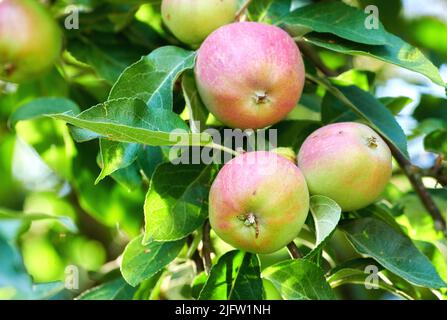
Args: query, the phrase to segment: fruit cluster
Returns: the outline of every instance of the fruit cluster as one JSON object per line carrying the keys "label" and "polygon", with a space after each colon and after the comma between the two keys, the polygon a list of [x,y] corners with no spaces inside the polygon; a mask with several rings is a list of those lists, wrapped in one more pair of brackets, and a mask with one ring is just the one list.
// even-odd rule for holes
{"label": "fruit cluster", "polygon": [[[211,226],[220,238],[237,248],[256,253],[270,253],[283,248],[297,236],[306,219],[309,209],[309,194],[326,196],[337,202],[344,211],[358,210],[372,203],[380,195],[391,176],[392,162],[391,153],[386,143],[375,131],[363,124],[351,122],[330,124],[313,132],[302,145],[297,156],[287,154],[285,158],[278,153],[261,151],[241,154],[226,164],[218,174],[211,188],[209,199],[209,217]],[[205,38],[198,51],[195,73],[199,93],[205,105],[216,118],[229,127],[244,129],[257,129],[267,127],[283,119],[297,104],[301,96],[305,79],[304,64],[299,50],[293,39],[279,27],[255,22],[239,22],[227,24],[236,11],[235,1],[200,1],[164,0],[162,7],[164,21],[178,39],[194,46]]]}

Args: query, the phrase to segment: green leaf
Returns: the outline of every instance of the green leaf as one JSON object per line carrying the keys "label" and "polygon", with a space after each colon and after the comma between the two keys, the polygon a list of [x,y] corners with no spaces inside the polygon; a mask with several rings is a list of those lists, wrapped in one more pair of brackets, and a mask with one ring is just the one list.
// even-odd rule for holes
{"label": "green leaf", "polygon": [[45,220],[50,219],[59,221],[64,227],[71,232],[76,233],[78,230],[75,224],[71,218],[64,216],[58,216],[41,213],[25,213],[12,210],[0,207],[0,220],[19,220],[25,223],[30,223],[34,221]]}
{"label": "green leaf", "polygon": [[331,115],[331,117],[323,116],[326,122],[337,122],[341,121],[354,120],[353,116],[354,114],[367,121],[369,125],[384,137],[398,149],[404,156],[408,157],[407,140],[404,132],[390,111],[383,105],[372,95],[354,86],[333,86],[324,81],[313,78],[316,81],[326,87],[330,91],[323,104],[328,106],[327,108],[323,108],[323,112],[329,108],[328,104],[332,102],[333,105],[338,111]]}
{"label": "green leaf", "polygon": [[260,276],[260,270],[259,261],[256,255],[236,250],[227,253],[219,258],[218,262],[212,268],[208,279],[200,293],[199,300],[262,300],[263,292],[262,280]]}
{"label": "green leaf", "polygon": [[131,300],[136,290],[136,289],[128,284],[121,278],[102,284],[87,291],[78,296],[75,300]]}
{"label": "green leaf", "polygon": [[146,103],[151,108],[161,108],[167,110],[172,110],[173,100],[173,87],[176,80],[183,71],[194,68],[196,53],[172,46],[168,46],[157,49],[126,69],[121,75],[113,87],[109,96],[109,100],[126,97],[129,98],[138,98]]}
{"label": "green leaf", "polygon": [[28,103],[25,104],[18,108],[11,116],[9,120],[11,127],[15,126],[17,122],[25,120],[29,120],[46,115],[58,113],[71,112],[74,114],[78,114],[80,110],[76,103],[68,99],[64,98],[37,98]]}
{"label": "green leaf", "polygon": [[250,20],[272,24],[278,22],[283,17],[290,12],[292,4],[292,0],[257,0],[251,2],[248,8],[248,13]]}
{"label": "green leaf", "polygon": [[145,226],[144,243],[151,240],[162,241],[169,241],[181,239],[189,234],[202,225],[208,215],[208,196],[212,175],[212,166],[196,165],[175,165],[171,163],[164,163],[157,168],[151,180],[150,188],[147,194],[144,208],[145,210]]}
{"label": "green leaf", "polygon": [[407,69],[424,75],[438,85],[445,86],[445,84],[439,73],[439,70],[424,56],[420,50],[410,45],[395,35],[387,34],[387,44],[382,46],[377,46],[361,44],[335,37],[331,35],[312,33],[305,36],[306,40],[314,45],[345,54],[367,56],[375,58]]}
{"label": "green leaf", "polygon": [[[92,66],[98,75],[110,83],[114,83],[124,69],[130,64],[135,62],[145,53],[146,49],[131,44],[127,38],[120,34],[109,32],[93,32],[89,31],[87,39],[85,33],[82,37],[69,39],[68,43],[68,51],[78,60],[87,63]],[[83,25],[82,20],[79,25]]]}
{"label": "green leaf", "polygon": [[[63,120],[71,124],[97,133],[106,138],[111,140],[132,143],[137,143],[156,146],[177,145],[207,145],[210,141],[210,136],[207,134],[194,134],[188,133],[186,124],[175,114],[171,111],[167,110],[147,108],[146,104],[139,99],[121,98],[122,99],[110,100],[89,109],[76,116],[69,114],[55,114],[50,116],[56,119]],[[170,132],[177,128],[181,131],[174,133]]]}
{"label": "green leaf", "polygon": [[430,151],[444,156],[444,158],[447,158],[447,130],[436,130],[427,135],[424,139],[424,146],[427,151]]}
{"label": "green leaf", "polygon": [[383,97],[379,98],[379,101],[390,110],[393,114],[394,115],[398,115],[407,105],[413,101],[411,98],[403,96],[398,96],[400,97]]}
{"label": "green leaf", "polygon": [[[328,281],[332,288],[347,284],[356,284],[364,286],[367,282],[369,273],[361,270],[350,268],[345,268],[339,270],[328,277]],[[377,289],[381,289],[408,300],[415,300],[412,296],[405,292],[386,282],[379,278],[379,279],[375,284]]]}
{"label": "green leaf", "polygon": [[135,162],[130,165],[124,168],[115,171],[110,175],[112,179],[116,181],[120,185],[128,190],[128,192],[132,192],[141,187],[143,180],[140,170],[140,168],[136,162]]}
{"label": "green leaf", "polygon": [[138,155],[141,145],[136,144],[132,143],[125,143],[103,139],[100,139],[100,161],[102,169],[100,174],[97,179],[95,183],[97,183],[104,178],[120,169],[125,168],[129,166],[137,159]]}
{"label": "green leaf", "polygon": [[283,121],[271,127],[271,130],[277,130],[277,141],[278,147],[289,147],[296,151],[298,151],[300,147],[305,140],[312,132],[316,130],[321,126],[320,122],[307,120],[286,120],[288,121]]}
{"label": "green leaf", "polygon": [[95,185],[94,183],[97,176],[98,168],[95,155],[98,152],[97,143],[92,142],[77,145],[78,152],[76,157],[73,162],[73,179],[72,184],[80,205],[84,211],[106,226],[116,228],[117,226],[131,237],[140,234],[142,226],[143,207],[145,194],[142,188],[138,188],[130,192],[110,179],[103,180],[101,184]]}
{"label": "green leaf", "polygon": [[327,197],[319,195],[315,195],[310,197],[310,210],[315,223],[316,235],[316,247],[320,245],[335,229],[340,219],[341,215],[341,209],[339,205],[333,200]]}
{"label": "green leaf", "polygon": [[335,299],[335,295],[325,278],[323,270],[313,263],[306,260],[301,259],[297,260],[290,260],[278,263],[269,267],[263,271],[263,277],[271,281],[284,299],[291,300],[328,300]]}
{"label": "green leaf", "polygon": [[182,87],[183,93],[186,103],[188,110],[191,129],[195,133],[203,131],[206,129],[206,123],[209,113],[208,109],[205,106],[200,97],[196,84],[193,71],[188,71],[184,73],[182,80]]}
{"label": "green leaf", "polygon": [[[173,104],[173,96],[172,92],[174,83],[179,75],[184,71],[193,67],[195,59],[195,53],[174,47],[163,47],[153,52],[125,70],[113,87],[109,96],[109,100],[124,97],[135,98],[139,98],[145,101],[148,107],[155,113],[162,114],[156,109],[172,110]],[[102,155],[104,166],[100,175],[98,181],[117,170],[124,168],[131,164],[137,157],[139,148],[133,144],[125,143],[116,143],[104,142],[101,138],[100,142]],[[151,124],[155,127],[162,127],[171,120],[172,122],[174,114],[172,114],[171,119],[152,119]],[[191,97],[191,103],[197,104],[197,98]],[[188,82],[189,89],[192,85]],[[107,150],[108,155],[103,151]],[[196,111],[198,106],[194,106]],[[169,130],[176,129],[175,127]]]}
{"label": "green leaf", "polygon": [[446,287],[447,285],[440,277],[432,264],[415,246],[408,237],[396,231],[391,227],[379,220],[372,218],[363,218],[350,221],[341,225],[342,230],[345,232],[349,240],[360,254],[372,257],[390,271],[410,282],[416,285],[432,288],[439,288]]}
{"label": "green leaf", "polygon": [[370,28],[366,28],[365,24],[367,20],[368,15],[361,11],[355,8],[338,1],[329,1],[309,5],[296,9],[282,19],[286,29],[293,36],[301,36],[303,28],[309,31],[313,31],[321,33],[330,33],[342,38],[355,42],[371,45],[383,45],[387,44],[387,33],[380,22],[377,29]]}
{"label": "green leaf", "polygon": [[417,120],[420,121],[431,119],[443,120],[447,122],[447,99],[437,97],[425,94],[421,96],[420,102],[413,113],[413,117]]}
{"label": "green leaf", "polygon": [[131,286],[135,286],[159,272],[163,268],[175,259],[185,244],[185,240],[181,240],[170,242],[158,242],[152,241],[145,245],[142,244],[143,235],[140,235],[132,240],[127,246],[124,251],[121,266],[121,272],[124,278]]}

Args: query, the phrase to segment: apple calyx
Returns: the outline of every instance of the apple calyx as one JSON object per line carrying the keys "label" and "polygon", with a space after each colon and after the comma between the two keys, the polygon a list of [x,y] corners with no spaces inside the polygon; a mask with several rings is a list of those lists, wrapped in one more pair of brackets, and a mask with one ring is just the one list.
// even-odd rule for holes
{"label": "apple calyx", "polygon": [[250,212],[250,213],[243,215],[239,215],[238,218],[239,220],[243,221],[244,225],[248,227],[254,227],[255,229],[255,237],[258,238],[259,234],[259,230],[258,221],[255,215],[255,214]]}

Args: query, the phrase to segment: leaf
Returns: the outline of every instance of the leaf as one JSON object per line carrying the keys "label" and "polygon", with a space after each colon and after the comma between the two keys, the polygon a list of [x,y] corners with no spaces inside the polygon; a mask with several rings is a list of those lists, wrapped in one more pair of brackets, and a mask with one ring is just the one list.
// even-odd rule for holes
{"label": "leaf", "polygon": [[421,97],[419,104],[414,111],[413,116],[416,120],[421,121],[429,119],[435,119],[447,121],[447,99],[437,97],[425,94],[424,93]]}
{"label": "leaf", "polygon": [[150,109],[160,108],[167,110],[172,110],[173,93],[172,92],[175,81],[183,71],[194,68],[196,52],[187,51],[183,49],[171,46],[167,46],[156,50],[136,63],[127,68],[121,75],[113,87],[109,96],[109,100],[126,97],[129,98],[138,98],[144,101]]}
{"label": "leaf", "polygon": [[134,191],[141,187],[143,180],[140,170],[140,168],[136,162],[135,162],[130,165],[124,168],[115,171],[110,175],[112,179],[125,188],[130,192]]}
{"label": "leaf", "polygon": [[396,231],[391,227],[379,220],[372,218],[360,218],[348,222],[341,225],[342,230],[346,233],[348,239],[359,253],[373,258],[390,271],[410,282],[416,285],[432,288],[439,288],[446,287],[447,285],[439,276],[436,270],[429,260],[417,249],[408,237]]}
{"label": "leaf", "polygon": [[[390,111],[378,101],[375,97],[355,86],[332,86],[323,81],[318,80],[314,78],[314,80],[326,87],[330,92],[330,96],[325,100],[329,102],[332,101],[339,114],[338,116],[332,116],[331,122],[345,121],[352,118],[353,111],[359,116],[370,124],[370,126],[396,147],[404,156],[408,157],[407,142],[406,137],[404,132]],[[327,116],[323,116],[325,121],[329,121]],[[340,104],[337,99],[345,105]]]}
{"label": "leaf", "polygon": [[137,289],[128,284],[121,278],[102,284],[87,291],[78,296],[75,300],[132,300],[133,296]]}
{"label": "leaf", "polygon": [[255,21],[267,23],[277,23],[284,16],[290,12],[292,4],[292,0],[255,0],[257,1],[252,1],[248,8],[250,20]]}
{"label": "leaf", "polygon": [[136,144],[132,143],[125,143],[104,139],[100,139],[100,161],[102,169],[100,174],[96,180],[95,184],[109,175],[117,171],[117,170],[125,168],[129,166],[137,159],[138,155],[141,145]]}
{"label": "leaf", "polygon": [[125,248],[121,265],[121,272],[126,282],[132,286],[136,286],[144,280],[150,278],[175,259],[185,244],[185,240],[181,240],[170,242],[158,242],[152,241],[145,245],[142,244],[142,234],[132,240]]}
{"label": "leaf", "polygon": [[319,195],[315,195],[310,197],[310,210],[313,217],[315,223],[316,235],[316,247],[320,245],[335,229],[340,219],[341,215],[341,209],[339,205],[333,200],[327,197]]}
{"label": "leaf", "polygon": [[67,42],[68,46],[68,50],[76,59],[87,63],[92,66],[98,75],[110,83],[114,83],[121,73],[128,65],[137,61],[146,50],[142,47],[136,46],[130,43],[128,39],[121,34],[109,32],[88,32],[89,39],[85,34],[81,37],[76,38],[72,38]]}
{"label": "leaf", "polygon": [[183,238],[202,225],[208,215],[208,196],[212,175],[212,166],[196,165],[175,165],[171,163],[165,163],[158,166],[151,180],[150,188],[147,194],[144,208],[145,210],[145,232],[143,241],[146,242],[151,240],[162,241],[166,241],[177,240]]}
{"label": "leaf", "polygon": [[[151,110],[162,109],[171,111],[173,106],[173,96],[172,92],[175,80],[183,71],[193,67],[195,60],[195,53],[174,47],[164,47],[156,50],[136,63],[126,69],[112,88],[108,100],[125,97],[133,98],[137,97],[145,101]],[[102,155],[104,166],[100,175],[98,181],[117,170],[124,168],[131,164],[137,157],[139,147],[128,143],[116,143],[104,142],[101,138],[100,142]],[[152,122],[152,126],[162,126],[167,121],[161,120]],[[108,150],[109,155],[113,155],[110,160],[102,150]],[[192,97],[192,103],[197,103],[197,99]]]}
{"label": "leaf", "polygon": [[300,259],[298,260],[289,260],[278,263],[265,269],[262,274],[264,278],[265,278],[272,282],[283,298],[289,300],[328,300],[335,299],[335,295],[325,278],[323,270],[313,263],[306,260]]}
{"label": "leaf", "polygon": [[0,207],[0,220],[19,220],[25,223],[29,223],[35,221],[50,219],[58,221],[71,232],[76,233],[78,230],[75,224],[71,218],[64,216],[58,216],[41,213],[25,213],[12,210]]}
{"label": "leaf", "polygon": [[141,169],[148,180],[150,180],[152,176],[159,164],[163,163],[165,160],[162,151],[160,147],[148,146],[143,146],[138,156],[137,161],[138,164]]}
{"label": "leaf", "polygon": [[430,151],[444,156],[444,158],[447,158],[447,130],[436,130],[428,134],[424,139],[424,146],[427,151]]}
{"label": "leaf", "polygon": [[307,120],[286,120],[278,123],[271,127],[270,130],[277,130],[277,143],[278,147],[289,147],[296,151],[298,151],[300,147],[305,140],[312,132],[316,130],[321,126],[320,122]]}
{"label": "leaf", "polygon": [[[132,143],[137,143],[156,146],[171,145],[186,145],[190,144],[205,145],[210,142],[210,136],[207,134],[194,134],[188,133],[186,124],[175,114],[171,111],[167,110],[147,108],[144,102],[138,99],[123,98],[115,100],[110,100],[93,107],[83,112],[76,116],[69,114],[55,114],[50,116],[56,119],[63,120],[71,124],[97,133],[110,140]],[[173,133],[174,128],[178,128],[180,130]]]}
{"label": "leaf", "polygon": [[97,152],[97,143],[92,142],[77,145],[77,154],[74,160],[72,185],[77,196],[80,205],[82,209],[103,225],[113,228],[119,228],[131,237],[138,235],[141,231],[142,225],[143,208],[145,193],[142,188],[138,188],[130,192],[110,179],[104,181],[100,184],[94,185],[98,169],[96,159],[93,155]]}
{"label": "leaf", "polygon": [[445,84],[441,77],[437,68],[422,54],[420,50],[410,45],[394,35],[387,34],[387,44],[382,46],[376,46],[361,44],[335,37],[331,35],[312,33],[305,36],[305,40],[314,45],[345,54],[367,56],[375,58],[385,62],[393,64],[424,75],[438,85],[445,86]]}
{"label": "leaf", "polygon": [[16,123],[20,121],[33,119],[45,115],[58,113],[71,112],[74,114],[80,113],[80,110],[76,103],[68,99],[64,98],[37,98],[28,103],[25,104],[18,108],[11,116],[9,120],[11,127],[15,127]]}
{"label": "leaf", "polygon": [[262,300],[263,292],[262,280],[260,276],[260,268],[258,259],[256,255],[236,250],[227,253],[219,258],[217,264],[212,267],[209,277],[199,295],[199,300]]}
{"label": "leaf", "polygon": [[[347,284],[356,284],[365,286],[369,273],[361,270],[350,268],[345,268],[339,270],[328,277],[328,281],[332,288],[335,288],[342,285]],[[405,292],[386,282],[379,278],[379,279],[375,284],[378,286],[376,287],[408,300],[415,300],[412,296]]]}
{"label": "leaf", "polygon": [[197,88],[193,72],[189,71],[184,73],[182,80],[182,87],[183,93],[186,103],[188,110],[191,128],[192,132],[200,132],[206,130],[206,123],[209,113],[207,109],[201,99]]}
{"label": "leaf", "polygon": [[387,44],[387,32],[379,21],[377,28],[367,28],[366,25],[368,15],[361,11],[355,8],[338,1],[329,1],[309,5],[296,9],[282,19],[286,29],[293,36],[301,36],[303,28],[320,33],[330,33],[342,38],[355,42],[371,45],[383,45]]}
{"label": "leaf", "polygon": [[397,115],[409,104],[414,101],[411,98],[403,96],[398,96],[400,97],[383,97],[379,98],[379,101],[390,110],[393,114],[393,115]]}

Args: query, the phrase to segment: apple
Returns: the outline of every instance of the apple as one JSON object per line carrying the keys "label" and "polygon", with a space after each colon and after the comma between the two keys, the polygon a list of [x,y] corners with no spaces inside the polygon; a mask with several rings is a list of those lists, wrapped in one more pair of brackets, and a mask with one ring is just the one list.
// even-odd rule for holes
{"label": "apple", "polygon": [[35,78],[51,67],[60,54],[62,45],[62,33],[58,26],[46,8],[37,1],[33,0],[0,0],[0,79],[11,82],[20,83]]}
{"label": "apple", "polygon": [[209,218],[211,226],[217,235],[223,240],[234,247],[253,253],[272,253],[284,247],[297,236],[305,221],[309,210],[309,193],[304,177],[296,165],[291,161],[273,152],[261,151],[243,153],[225,164],[218,174],[211,187],[209,198]]}
{"label": "apple", "polygon": [[305,73],[303,61],[299,50],[293,39],[283,30],[275,26],[253,22],[242,22],[225,25],[213,32],[203,43],[198,52],[195,73],[199,93],[204,103],[209,110],[218,120],[231,127],[245,129],[257,129],[266,127],[282,120],[297,104],[301,95],[305,79]]}
{"label": "apple", "polygon": [[391,176],[392,170],[392,156],[389,148],[383,139],[374,130],[363,124],[352,122],[346,122],[327,125],[313,132],[302,145],[298,154],[298,165],[305,177],[311,194],[324,195],[336,201],[345,212],[363,208],[375,201],[384,189]]}
{"label": "apple", "polygon": [[238,8],[238,0],[163,0],[161,8],[163,22],[178,39],[183,42],[197,47],[211,32],[224,25],[234,21]]}

